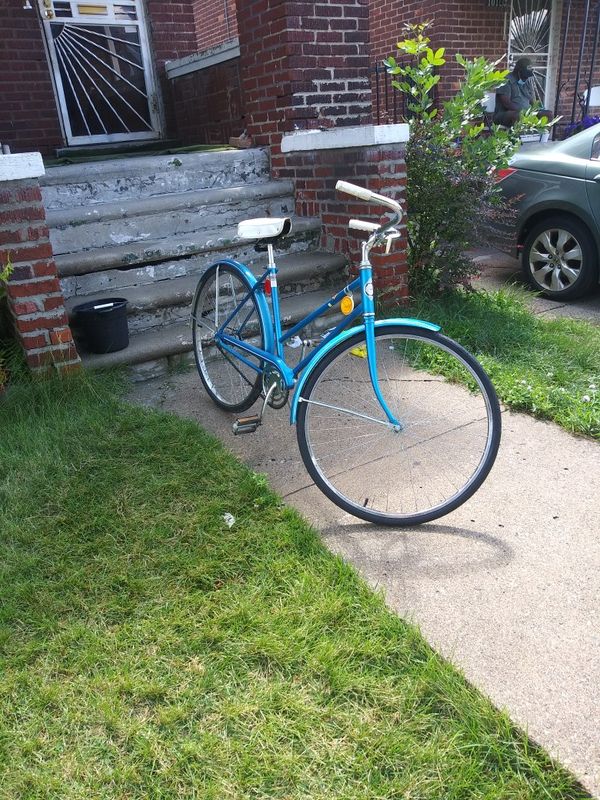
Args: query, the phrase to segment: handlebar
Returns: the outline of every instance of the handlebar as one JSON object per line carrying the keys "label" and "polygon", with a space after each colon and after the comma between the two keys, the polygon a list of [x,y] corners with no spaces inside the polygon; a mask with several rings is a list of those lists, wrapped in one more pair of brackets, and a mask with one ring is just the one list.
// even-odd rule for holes
{"label": "handlebar", "polygon": [[336,189],[364,201],[377,203],[392,209],[393,213],[392,219],[380,224],[354,219],[349,220],[349,228],[352,230],[367,231],[370,235],[367,241],[363,243],[363,257],[368,259],[368,253],[374,246],[385,243],[387,254],[390,250],[392,240],[400,235],[395,226],[399,223],[403,215],[402,208],[398,202],[389,198],[348,182],[339,180],[336,184]]}
{"label": "handlebar", "polygon": [[364,201],[377,203],[391,208],[398,216],[398,222],[402,216],[402,210],[400,204],[396,201],[367,189],[342,180],[336,182],[336,189],[341,192],[348,194]]}

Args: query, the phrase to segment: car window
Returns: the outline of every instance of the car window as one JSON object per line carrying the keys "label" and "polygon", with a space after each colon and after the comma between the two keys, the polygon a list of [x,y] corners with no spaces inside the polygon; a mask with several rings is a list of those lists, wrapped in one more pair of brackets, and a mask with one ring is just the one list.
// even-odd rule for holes
{"label": "car window", "polygon": [[600,160],[600,133],[598,133],[593,140],[591,158],[594,160]]}

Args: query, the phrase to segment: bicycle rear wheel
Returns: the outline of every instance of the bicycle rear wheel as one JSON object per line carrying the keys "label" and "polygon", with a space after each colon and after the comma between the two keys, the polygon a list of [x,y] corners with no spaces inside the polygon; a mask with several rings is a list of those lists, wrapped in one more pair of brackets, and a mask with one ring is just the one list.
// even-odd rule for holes
{"label": "bicycle rear wheel", "polygon": [[[262,391],[262,361],[252,356],[243,356],[258,366],[259,372],[233,355],[215,340],[215,333],[231,316],[225,328],[225,333],[264,349],[265,338],[262,318],[254,295],[249,295],[251,288],[245,276],[229,264],[215,263],[205,272],[199,283],[192,312],[193,341],[196,364],[202,381],[208,394],[218,406],[231,411],[242,411],[253,405]],[[246,296],[245,302],[236,310]]]}
{"label": "bicycle rear wheel", "polygon": [[443,335],[416,328],[391,324],[376,329],[376,353],[379,384],[389,408],[402,425],[400,431],[390,425],[374,393],[369,374],[364,333],[359,333],[334,348],[315,368],[302,391],[297,415],[297,437],[303,461],[314,482],[334,503],[355,516],[382,525],[410,526],[437,519],[460,506],[480,487],[492,467],[499,446],[501,426],[500,408],[493,386],[479,363],[462,347]]}

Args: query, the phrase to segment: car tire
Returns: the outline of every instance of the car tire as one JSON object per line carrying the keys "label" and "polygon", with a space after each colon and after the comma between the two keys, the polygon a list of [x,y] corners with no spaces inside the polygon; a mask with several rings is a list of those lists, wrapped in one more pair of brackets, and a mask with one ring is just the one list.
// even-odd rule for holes
{"label": "car tire", "polygon": [[576,218],[553,216],[545,219],[534,225],[525,240],[522,255],[522,268],[525,278],[533,288],[549,298],[557,300],[574,299],[588,293],[598,282],[598,254],[594,240],[587,227]]}

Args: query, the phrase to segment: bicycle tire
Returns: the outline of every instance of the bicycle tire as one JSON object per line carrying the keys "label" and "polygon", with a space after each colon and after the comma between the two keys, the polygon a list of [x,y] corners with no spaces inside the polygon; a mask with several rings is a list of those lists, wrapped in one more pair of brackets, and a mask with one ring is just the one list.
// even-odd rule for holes
{"label": "bicycle tire", "polygon": [[[215,404],[224,409],[235,412],[249,409],[260,396],[262,389],[262,372],[257,372],[215,343],[214,334],[225,315],[229,315],[252,288],[243,274],[232,265],[218,261],[206,270],[199,282],[192,311],[193,346],[197,369],[205,389]],[[264,350],[265,337],[263,320],[255,296],[251,295],[227,325],[227,332],[241,339],[245,339]],[[252,361],[262,370],[262,363],[254,357],[245,356]]]}
{"label": "bicycle tire", "polygon": [[403,428],[395,431],[388,423],[370,382],[364,331],[339,344],[318,363],[302,389],[297,413],[297,438],[304,465],[317,486],[338,506],[357,517],[380,525],[413,526],[445,516],[470,498],[485,480],[496,458],[501,434],[501,412],[495,391],[481,364],[460,345],[441,334],[391,323],[376,329],[377,368],[381,392]]}

